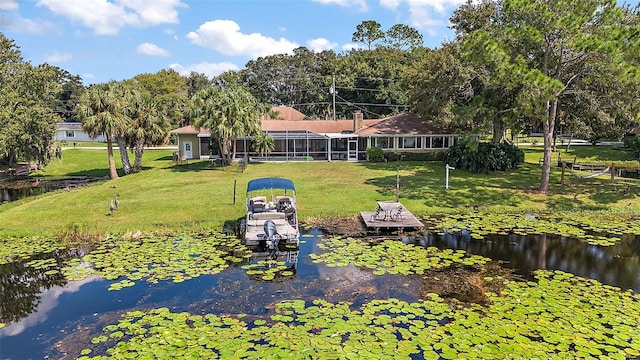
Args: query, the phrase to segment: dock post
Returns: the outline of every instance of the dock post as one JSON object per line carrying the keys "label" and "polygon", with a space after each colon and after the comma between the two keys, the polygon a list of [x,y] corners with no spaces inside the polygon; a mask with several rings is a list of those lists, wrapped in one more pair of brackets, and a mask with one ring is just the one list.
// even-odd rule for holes
{"label": "dock post", "polygon": [[399,202],[399,190],[400,186],[399,175],[399,168],[397,169],[396,182],[396,196],[395,201],[398,202]]}

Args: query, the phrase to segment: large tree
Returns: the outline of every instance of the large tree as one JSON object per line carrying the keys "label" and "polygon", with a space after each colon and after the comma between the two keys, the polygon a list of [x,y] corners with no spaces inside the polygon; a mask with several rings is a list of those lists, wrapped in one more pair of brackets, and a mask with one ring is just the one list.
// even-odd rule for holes
{"label": "large tree", "polygon": [[136,75],[133,79],[124,82],[127,83],[133,83],[137,89],[141,90],[149,94],[153,99],[154,107],[167,121],[165,131],[167,133],[173,128],[184,126],[188,123],[189,95],[190,89],[188,85],[188,79],[171,69],[164,69],[152,74],[148,73]]}
{"label": "large tree", "polygon": [[[631,56],[630,51],[638,49],[638,14],[618,6],[614,0],[505,0],[496,4],[496,9],[489,22],[490,26],[482,25],[464,36],[463,47],[472,61],[485,63],[485,68],[490,69],[490,80],[493,86],[504,86],[509,89],[517,89],[514,108],[517,116],[542,125],[544,140],[544,154],[539,190],[546,193],[549,189],[549,180],[554,131],[563,103],[590,96],[596,96],[603,99],[626,88],[635,88],[639,78],[637,70],[637,52]],[[605,116],[617,119],[631,119],[638,114],[637,105],[623,104],[607,100],[607,107],[600,108],[602,120]],[[475,29],[467,23],[465,29]]]}
{"label": "large tree", "polygon": [[203,73],[199,73],[192,71],[189,75],[185,77],[185,84],[187,91],[187,96],[190,98],[197,92],[211,85],[212,81]]}
{"label": "large tree", "polygon": [[348,118],[352,117],[354,111],[362,111],[365,117],[372,118],[378,118],[390,115],[406,109],[407,100],[406,91],[400,81],[401,76],[407,67],[415,61],[421,50],[410,52],[393,49],[386,47],[379,47],[371,51],[365,50],[356,51],[339,56],[331,65],[331,71],[336,74],[336,112],[340,115]]}
{"label": "large tree", "polygon": [[492,141],[498,143],[502,141],[506,129],[517,127],[518,116],[515,111],[515,101],[519,88],[517,84],[496,82],[491,78],[493,69],[487,63],[464,58],[459,42],[445,43],[440,49],[424,51],[420,59],[407,68],[402,80],[407,90],[408,101],[413,111],[432,119],[443,127],[452,127],[480,134],[489,132],[493,134]]}
{"label": "large tree", "polygon": [[269,110],[270,106],[260,102],[243,87],[235,85],[212,86],[196,93],[193,98],[193,116],[195,126],[209,129],[212,139],[217,142],[223,163],[230,164],[236,156],[236,139],[245,136],[252,136],[258,134],[261,130],[261,115]]}
{"label": "large tree", "polygon": [[292,106],[311,117],[326,118],[331,114],[329,89],[331,82],[331,73],[328,68],[335,57],[334,51],[313,52],[305,47],[295,48],[293,55],[282,54],[263,57],[248,62],[243,70],[239,72],[241,82],[259,101],[273,105],[283,105]]}
{"label": "large tree", "polygon": [[0,33],[0,158],[5,159],[10,165],[20,161],[35,161],[41,164],[47,164],[54,153],[55,124],[60,118],[53,112],[53,106],[56,96],[60,93],[61,88],[57,81],[55,68],[45,64],[34,67],[29,63],[23,60],[18,46],[12,41]]}
{"label": "large tree", "polygon": [[57,68],[53,68],[57,71],[57,82],[61,85],[62,89],[54,103],[54,111],[66,122],[73,122],[78,120],[75,117],[75,109],[81,94],[85,91],[85,87],[82,82],[82,78],[78,75],[74,75],[63,69],[55,67]]}
{"label": "large tree", "polygon": [[364,44],[367,50],[371,50],[375,47],[376,43],[381,42],[385,37],[385,33],[382,29],[381,24],[374,20],[364,20],[357,26],[355,31],[352,36],[352,41],[356,43],[360,43]]}
{"label": "large tree", "polygon": [[386,31],[384,41],[386,45],[394,49],[399,50],[410,51],[423,46],[423,36],[418,31],[418,30],[405,24],[396,24]]}

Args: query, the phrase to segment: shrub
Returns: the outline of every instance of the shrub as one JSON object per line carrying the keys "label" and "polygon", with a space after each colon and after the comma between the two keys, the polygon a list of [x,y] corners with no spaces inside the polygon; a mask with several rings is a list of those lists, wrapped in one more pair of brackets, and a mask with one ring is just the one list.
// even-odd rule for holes
{"label": "shrub", "polygon": [[498,143],[486,142],[480,143],[474,146],[467,142],[459,142],[449,149],[445,154],[444,161],[451,166],[461,169],[476,173],[487,173],[497,171],[505,171],[517,168],[518,165],[524,163],[524,152],[520,149],[513,145],[508,143]]}
{"label": "shrub", "polygon": [[386,152],[385,155],[388,161],[443,161],[445,152],[441,151],[429,151],[427,152]]}
{"label": "shrub", "polygon": [[625,145],[632,153],[636,159],[640,162],[640,135],[636,135],[634,136],[626,137],[624,141]]}
{"label": "shrub", "polygon": [[384,151],[379,147],[368,147],[366,150],[367,156],[369,161],[374,162],[382,162],[385,160]]}

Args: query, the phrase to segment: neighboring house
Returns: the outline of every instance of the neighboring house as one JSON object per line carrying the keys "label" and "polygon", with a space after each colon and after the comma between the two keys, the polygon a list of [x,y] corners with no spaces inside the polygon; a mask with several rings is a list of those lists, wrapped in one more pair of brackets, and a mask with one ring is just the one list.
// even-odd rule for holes
{"label": "neighboring house", "polygon": [[[276,106],[272,107],[272,111],[277,113],[275,120],[285,120],[289,121],[296,120],[310,120],[310,118],[304,114],[294,108],[286,106]],[[265,113],[260,120],[267,120],[271,119],[269,115]]]}
{"label": "neighboring house", "polygon": [[[403,113],[383,119],[365,120],[362,113],[354,113],[354,119],[344,120],[273,120],[266,117],[262,117],[262,130],[275,140],[275,149],[268,154],[269,160],[323,160],[327,161],[338,160],[357,161],[366,160],[366,148],[376,146],[386,151],[409,152],[443,151],[453,145],[457,137],[451,129],[437,129],[430,120],[413,113]],[[178,137],[179,157],[183,159],[199,159],[217,155],[217,151],[212,143],[207,129],[196,129],[191,125],[171,131]],[[251,150],[251,138],[237,139],[237,149],[236,158],[261,156]]]}
{"label": "neighboring house", "polygon": [[56,141],[79,142],[106,142],[106,139],[104,135],[100,135],[94,139],[91,138],[87,132],[82,129],[82,124],[78,122],[65,122],[61,123],[56,123],[56,132],[55,139]]}

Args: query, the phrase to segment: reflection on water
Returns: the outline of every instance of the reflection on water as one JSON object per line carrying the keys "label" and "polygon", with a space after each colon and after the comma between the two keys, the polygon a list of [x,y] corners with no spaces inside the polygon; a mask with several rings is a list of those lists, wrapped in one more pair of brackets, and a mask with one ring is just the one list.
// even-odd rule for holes
{"label": "reflection on water", "polygon": [[519,273],[529,278],[532,271],[537,269],[560,270],[584,277],[595,279],[605,284],[640,292],[640,236],[625,236],[620,243],[608,247],[589,245],[576,239],[550,235],[497,235],[485,236],[485,240],[474,240],[467,233],[457,234],[446,234],[442,236],[432,233],[427,233],[413,240],[424,246],[434,246],[441,248],[463,249],[470,253],[480,255],[505,262],[505,266],[515,269]]}
{"label": "reflection on water", "polygon": [[2,330],[2,334],[6,336],[14,336],[19,334],[31,326],[44,322],[48,319],[50,312],[57,307],[61,296],[66,293],[73,293],[79,291],[81,286],[87,283],[97,280],[97,278],[91,278],[80,281],[71,281],[63,286],[55,286],[45,290],[39,294],[39,300],[34,312],[31,313],[19,321],[12,323]]}
{"label": "reflection on water", "polygon": [[[321,298],[331,302],[350,301],[355,307],[374,299],[387,299],[392,297],[411,302],[420,299],[418,278],[396,275],[374,276],[370,270],[351,265],[346,267],[328,267],[322,264],[314,264],[308,254],[321,252],[317,246],[321,233],[314,231],[302,237],[299,251],[280,252],[276,260],[284,261],[295,268],[295,274],[267,282],[251,279],[239,263],[216,275],[201,276],[181,283],[162,281],[155,285],[138,280],[135,286],[116,291],[108,291],[111,281],[96,279],[66,283],[60,274],[44,275],[45,269],[37,270],[20,262],[0,266],[0,287],[2,299],[2,319],[8,325],[0,331],[1,357],[12,359],[35,358],[62,358],[67,352],[74,358],[105,325],[117,322],[124,311],[166,307],[175,312],[187,311],[194,314],[229,314],[272,315],[276,303],[286,300],[303,299],[310,301]],[[449,234],[442,236],[428,233],[421,236],[402,240],[426,246],[459,249],[505,262],[505,266],[515,269],[525,276],[535,269],[557,269],[598,280],[604,283],[640,292],[640,237],[625,237],[620,244],[610,247],[591,246],[576,240],[554,236],[491,236],[484,240],[473,240],[466,234]],[[62,252],[39,256],[56,258],[62,263],[72,257],[81,257],[86,251]],[[269,253],[255,253],[250,262],[262,260]]]}
{"label": "reflection on water", "polygon": [[[7,323],[19,320],[35,311],[42,300],[42,294],[55,287],[64,288],[67,281],[59,270],[70,259],[83,256],[91,250],[87,247],[68,250],[57,250],[51,253],[36,255],[27,260],[20,260],[10,263],[0,265],[0,322]],[[28,265],[28,261],[54,259],[53,263],[44,268]],[[54,273],[46,273],[50,270],[54,270]]]}
{"label": "reflection on water", "polygon": [[15,181],[4,181],[0,182],[0,203],[15,201],[24,198],[62,189],[70,189],[75,187],[84,186],[92,182],[100,180],[99,178],[77,177],[69,178],[53,180],[42,180],[38,178],[23,179]]}

